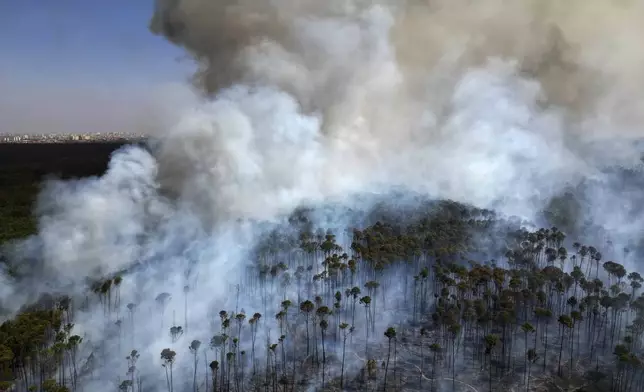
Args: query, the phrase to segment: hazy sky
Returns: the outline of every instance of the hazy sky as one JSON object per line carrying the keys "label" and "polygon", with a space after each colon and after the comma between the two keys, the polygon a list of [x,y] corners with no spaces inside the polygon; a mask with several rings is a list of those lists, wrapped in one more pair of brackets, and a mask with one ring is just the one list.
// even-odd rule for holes
{"label": "hazy sky", "polygon": [[76,132],[93,131],[150,131],[156,124],[153,118],[163,105],[177,98],[173,92],[188,76],[192,65],[185,59],[182,51],[148,31],[148,22],[152,14],[153,0],[0,0],[0,133]]}

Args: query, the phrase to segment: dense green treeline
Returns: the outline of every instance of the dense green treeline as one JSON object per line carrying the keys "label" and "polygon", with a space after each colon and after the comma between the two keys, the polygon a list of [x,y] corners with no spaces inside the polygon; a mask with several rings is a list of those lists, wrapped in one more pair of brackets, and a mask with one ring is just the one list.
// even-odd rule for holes
{"label": "dense green treeline", "polygon": [[36,232],[36,221],[32,215],[37,197],[43,181],[49,177],[60,178],[75,178],[101,175],[105,171],[111,153],[123,145],[123,143],[94,143],[26,144],[16,144],[0,143],[0,244],[10,240],[23,238]]}

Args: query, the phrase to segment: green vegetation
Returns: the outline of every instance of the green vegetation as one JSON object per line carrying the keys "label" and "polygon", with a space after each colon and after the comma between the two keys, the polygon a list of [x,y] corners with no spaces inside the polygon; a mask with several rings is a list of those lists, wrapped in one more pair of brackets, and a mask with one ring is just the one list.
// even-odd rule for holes
{"label": "green vegetation", "polygon": [[34,177],[31,171],[23,171],[15,172],[7,170],[0,170],[0,184],[2,184],[0,198],[3,201],[0,204],[0,244],[13,239],[25,237],[35,232],[35,223],[32,217],[32,209],[39,187],[39,179]]}
{"label": "green vegetation", "polygon": [[19,238],[23,238],[34,233],[36,228],[32,213],[39,190],[43,180],[50,176],[62,178],[84,177],[102,174],[106,168],[109,154],[121,145],[116,143],[88,144],[47,144],[29,145],[0,144],[0,243]]}

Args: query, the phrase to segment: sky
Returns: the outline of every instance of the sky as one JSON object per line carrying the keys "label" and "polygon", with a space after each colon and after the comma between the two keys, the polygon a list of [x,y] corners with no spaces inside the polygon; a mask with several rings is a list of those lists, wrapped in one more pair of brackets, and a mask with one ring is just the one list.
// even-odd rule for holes
{"label": "sky", "polygon": [[148,24],[153,8],[153,0],[0,0],[0,133],[85,132],[130,131],[148,131],[156,125],[152,118],[156,112],[163,112],[166,105],[176,99],[175,89],[183,90],[193,65],[187,60],[183,51],[149,32]]}

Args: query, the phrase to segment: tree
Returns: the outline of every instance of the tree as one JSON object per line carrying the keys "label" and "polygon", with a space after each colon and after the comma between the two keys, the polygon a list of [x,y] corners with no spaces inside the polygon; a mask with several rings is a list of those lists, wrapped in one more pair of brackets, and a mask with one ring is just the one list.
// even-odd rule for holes
{"label": "tree", "polygon": [[322,388],[324,388],[325,376],[326,357],[325,344],[325,334],[328,327],[328,323],[326,319],[321,319],[319,323],[321,331],[322,345],[323,358],[322,363]]}
{"label": "tree", "polygon": [[347,338],[353,331],[353,327],[348,328],[349,324],[345,323],[341,323],[339,326],[340,329],[343,333],[342,337],[343,341],[342,358],[341,367],[340,388],[342,389],[344,385],[344,370],[345,362],[346,346],[346,342]]}
{"label": "tree", "polygon": [[489,392],[493,392],[492,383],[493,380],[492,375],[492,352],[494,348],[498,345],[498,335],[486,335],[484,339],[485,347],[485,354],[490,357],[488,362],[489,370]]}
{"label": "tree", "polygon": [[180,326],[172,326],[170,329],[170,335],[173,343],[177,342],[178,339],[182,336],[184,332],[182,327]]}
{"label": "tree", "polygon": [[[236,284],[235,310],[222,310],[209,315],[210,326],[191,325],[191,331],[210,327],[216,333],[209,342],[216,360],[211,362],[205,349],[201,364],[197,347],[189,345],[193,357],[183,366],[164,361],[167,389],[173,389],[173,373],[184,390],[192,379],[193,389],[221,391],[256,389],[289,391],[319,385],[320,378],[326,389],[331,375],[342,390],[350,387],[344,379],[347,352],[361,356],[363,342],[353,343],[354,324],[365,328],[365,370],[373,382],[381,364],[384,389],[405,389],[423,387],[428,357],[432,364],[432,390],[450,368],[454,389],[459,369],[480,367],[489,377],[490,388],[501,388],[494,382],[523,368],[524,388],[531,390],[531,368],[543,356],[544,378],[555,369],[547,366],[548,357],[559,354],[558,371],[562,373],[561,363],[567,364],[564,352],[570,351],[569,388],[582,387],[575,359],[588,359],[610,376],[604,380],[588,372],[586,379],[598,379],[596,389],[624,392],[637,388],[642,372],[637,354],[641,353],[644,333],[644,296],[639,294],[642,277],[614,261],[603,263],[605,274],[592,280],[588,278],[601,255],[595,247],[578,243],[574,251],[564,248],[564,235],[558,228],[524,229],[520,222],[509,222],[488,211],[467,207],[454,202],[433,202],[417,211],[394,213],[379,207],[368,217],[375,222],[336,238],[334,233],[313,223],[304,211],[289,217],[287,227],[277,223],[249,254],[256,255],[256,263],[247,265],[243,284]],[[125,279],[121,284],[112,274],[90,285],[95,294],[76,303],[76,298],[47,298],[0,325],[0,377],[16,392],[41,391],[49,378],[54,380],[53,388],[82,389],[84,378],[110,359],[104,347],[122,345],[118,305],[122,299],[118,287],[139,279]],[[98,322],[105,323],[105,333],[93,334],[102,328],[86,329],[92,345],[80,346],[80,337],[71,333],[75,307],[91,312],[93,305],[106,313]],[[142,392],[141,381],[148,379],[143,366],[139,371],[131,354],[125,379],[116,381],[116,387],[127,392]],[[146,340],[134,335],[134,303],[146,304],[150,301],[141,290],[126,289],[122,296],[128,295],[131,328],[122,328],[123,334],[131,333],[131,346]],[[395,339],[382,330],[388,340],[387,357],[376,358],[384,339],[375,330],[393,309],[400,322],[395,327]],[[397,345],[403,346],[407,357],[419,365],[417,377],[397,377]],[[341,336],[342,354],[339,384],[328,354],[331,347],[339,349]],[[255,350],[256,336],[268,337],[265,369]],[[187,313],[182,326],[171,323],[170,338],[176,344],[187,331]],[[257,312],[249,320],[240,305],[262,307],[276,317],[262,318]],[[570,324],[557,318],[556,345],[549,342],[554,314],[569,317]],[[615,343],[622,346],[611,363],[595,350],[611,350]],[[253,373],[246,375],[246,349],[252,349]],[[488,249],[501,250],[500,260],[488,260],[484,254]],[[357,304],[364,306],[365,316],[363,325],[354,315]],[[163,323],[163,312],[170,299],[169,294],[157,302]],[[288,296],[297,295],[298,314],[294,315]],[[197,382],[198,366],[206,367],[201,383]],[[475,238],[490,238],[483,250]],[[243,297],[261,297],[261,302],[243,301]],[[407,302],[406,293],[413,293],[413,306]],[[306,334],[298,329],[301,322],[306,321]],[[317,378],[304,386],[306,375]],[[90,358],[80,358],[87,347]],[[146,382],[145,389],[160,389]],[[401,296],[386,295],[400,289]],[[313,317],[313,337],[308,328]],[[269,339],[278,330],[277,341]],[[296,269],[293,282],[289,271]],[[118,271],[126,277],[131,271]],[[615,253],[608,244],[608,254]],[[187,296],[183,308],[187,312]]]}
{"label": "tree", "polygon": [[561,364],[563,349],[565,333],[565,329],[572,329],[572,319],[567,315],[561,315],[558,319],[560,326],[560,347],[558,365],[558,373],[561,377]]}
{"label": "tree", "polygon": [[[173,367],[176,357],[176,352],[168,348],[161,350],[161,358],[163,362],[162,366],[165,368],[168,391],[173,392]],[[169,369],[169,374],[167,373]]]}
{"label": "tree", "polygon": [[[525,337],[525,355],[524,366],[527,371],[528,367],[527,363],[528,361],[528,334],[531,333],[536,332],[534,328],[531,324],[526,322],[521,327],[521,328],[524,333]],[[529,375],[530,374],[526,373],[526,377],[525,379],[526,385],[528,384],[529,380],[528,381]]]}
{"label": "tree", "polygon": [[365,296],[360,299],[360,303],[364,305],[365,309],[365,330],[366,342],[365,353],[367,359],[369,359],[369,325],[370,327],[369,318],[369,307],[371,303],[371,297],[367,296]]}
{"label": "tree", "polygon": [[77,371],[77,362],[78,348],[80,344],[83,340],[79,335],[73,335],[68,338],[67,344],[67,348],[70,353],[72,364],[73,373],[72,376],[72,387],[75,391],[77,388],[77,380],[78,376]]}
{"label": "tree", "polygon": [[526,392],[528,392],[530,388],[530,376],[532,365],[533,364],[537,361],[539,357],[537,354],[535,349],[529,349],[526,356],[528,361],[527,373]]}
{"label": "tree", "polygon": [[[536,308],[534,311],[538,321],[543,321],[545,325],[543,329],[544,337],[544,353],[548,353],[547,352],[548,348],[548,328],[550,321],[552,318],[552,312],[550,309],[540,308]],[[546,365],[547,356],[548,355],[544,354],[543,369],[545,372],[547,364]],[[536,349],[536,343],[535,346]]]}
{"label": "tree", "polygon": [[309,320],[310,314],[315,308],[315,306],[312,301],[308,300],[306,300],[300,304],[300,311],[305,315],[306,331],[306,337],[307,357],[310,353],[310,347],[309,326]]}
{"label": "tree", "polygon": [[388,349],[387,358],[384,377],[384,385],[383,390],[386,391],[387,387],[387,377],[390,360],[391,352],[391,341],[396,338],[396,332],[395,328],[391,327],[388,327],[384,334],[386,338],[387,336],[388,342]]}
{"label": "tree", "polygon": [[198,356],[198,352],[201,345],[201,342],[198,340],[193,340],[190,345],[189,348],[190,351],[193,355],[194,370],[193,377],[193,391],[197,392],[197,372]]}
{"label": "tree", "polygon": [[217,372],[219,368],[219,362],[215,360],[211,362],[209,367],[210,367],[212,375],[213,392],[216,392],[217,388]]}
{"label": "tree", "polygon": [[164,323],[164,318],[165,310],[167,306],[169,299],[170,301],[171,295],[165,291],[157,296],[155,300],[157,304],[157,306],[161,314],[161,329],[163,329]]}
{"label": "tree", "polygon": [[[137,350],[132,350],[129,356],[125,357],[128,363],[128,369],[127,373],[130,377],[130,384],[134,392],[135,385],[137,385],[135,382],[135,377],[137,370],[136,365],[140,355]],[[141,389],[139,385],[139,392],[140,390]]]}

